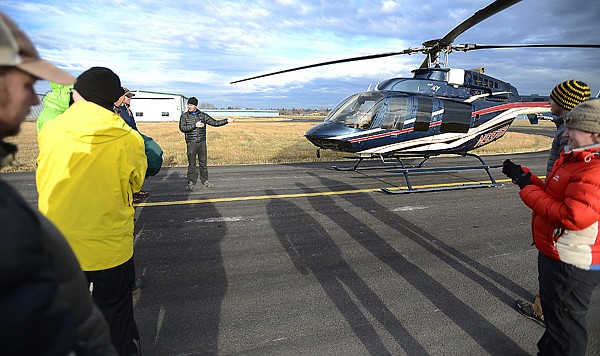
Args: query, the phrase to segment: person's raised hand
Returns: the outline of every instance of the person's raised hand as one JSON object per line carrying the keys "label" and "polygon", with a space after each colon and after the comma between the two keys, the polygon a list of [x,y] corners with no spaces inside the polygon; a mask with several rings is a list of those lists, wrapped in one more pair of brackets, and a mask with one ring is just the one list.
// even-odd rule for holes
{"label": "person's raised hand", "polygon": [[517,165],[508,159],[503,162],[502,174],[503,173],[504,174],[514,182],[516,183],[516,180],[523,175],[523,171],[520,165]]}

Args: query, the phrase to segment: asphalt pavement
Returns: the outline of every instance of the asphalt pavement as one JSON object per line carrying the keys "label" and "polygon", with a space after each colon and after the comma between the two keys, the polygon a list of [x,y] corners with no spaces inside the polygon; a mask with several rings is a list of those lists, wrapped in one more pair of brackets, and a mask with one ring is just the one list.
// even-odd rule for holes
{"label": "asphalt pavement", "polygon": [[[503,187],[388,196],[379,189],[406,186],[401,175],[375,170],[341,172],[331,169],[332,162],[303,164],[230,166],[208,167],[214,188],[197,187],[191,192],[185,191],[185,168],[165,168],[143,186],[151,196],[136,208],[135,254],[137,272],[145,281],[134,297],[144,355],[535,355],[537,341],[545,329],[520,315],[514,309],[515,298],[532,300],[537,289],[536,250],[531,246],[530,211],[518,198],[518,187],[508,183]],[[482,170],[414,175],[412,182],[415,186],[450,186],[482,181],[487,177]],[[487,164],[499,164],[508,157],[540,174],[544,172],[548,152],[484,157]],[[590,355],[600,354],[600,292],[595,293],[589,319]],[[16,186],[33,205],[36,201],[34,173],[3,173],[1,177]],[[478,163],[471,158],[447,157],[431,159],[429,167]],[[497,180],[507,182],[498,168],[491,173]]]}

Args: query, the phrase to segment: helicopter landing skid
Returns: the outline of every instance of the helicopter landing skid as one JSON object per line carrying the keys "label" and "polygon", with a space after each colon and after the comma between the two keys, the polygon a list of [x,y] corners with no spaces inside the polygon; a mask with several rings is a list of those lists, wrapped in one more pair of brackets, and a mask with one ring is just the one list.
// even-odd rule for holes
{"label": "helicopter landing skid", "polygon": [[[412,165],[408,166],[402,161],[401,156],[391,156],[377,155],[376,157],[382,161],[383,165],[363,167],[358,168],[360,164],[366,157],[347,157],[350,158],[357,158],[357,161],[355,165],[351,167],[344,167],[332,166],[333,169],[340,171],[346,171],[369,170],[379,169],[400,168],[404,169],[407,168],[422,167],[425,162],[430,156],[423,157],[422,155],[418,157],[424,159],[417,165]],[[386,158],[391,158],[395,159],[395,162],[386,161]],[[367,157],[370,158],[375,158],[373,157]]]}
{"label": "helicopter landing skid", "polygon": [[[478,155],[466,153],[468,154],[461,154],[461,156],[469,156],[477,158],[482,165],[455,167],[410,168],[386,170],[386,172],[393,173],[399,173],[403,174],[407,185],[407,189],[393,188],[381,188],[382,191],[389,194],[403,194],[427,192],[446,191],[452,190],[469,189],[482,188],[501,187],[505,185],[502,183],[498,183],[492,176],[489,170],[502,167],[502,165],[486,165],[483,159]],[[489,178],[490,182],[471,184],[465,184],[450,186],[446,186],[422,188],[414,188],[409,178],[409,173],[425,173],[440,172],[455,171],[478,170],[482,169],[485,170]]]}

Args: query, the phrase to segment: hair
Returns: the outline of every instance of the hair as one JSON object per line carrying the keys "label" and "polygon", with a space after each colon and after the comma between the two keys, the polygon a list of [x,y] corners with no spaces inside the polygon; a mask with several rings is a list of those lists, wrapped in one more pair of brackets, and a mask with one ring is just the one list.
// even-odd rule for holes
{"label": "hair", "polygon": [[6,86],[6,74],[12,69],[16,67],[14,67],[0,66],[0,109],[4,107],[10,99],[10,97],[9,99],[10,93],[7,87]]}

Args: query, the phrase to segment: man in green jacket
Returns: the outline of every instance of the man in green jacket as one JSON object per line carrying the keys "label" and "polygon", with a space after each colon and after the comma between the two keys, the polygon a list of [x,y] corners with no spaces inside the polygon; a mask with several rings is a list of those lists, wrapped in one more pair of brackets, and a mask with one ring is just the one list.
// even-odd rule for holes
{"label": "man in green jacket", "polygon": [[44,107],[37,119],[36,127],[38,134],[45,123],[50,120],[63,113],[69,106],[71,102],[71,90],[74,84],[64,85],[58,83],[50,82],[51,91],[46,94],[43,100]]}

